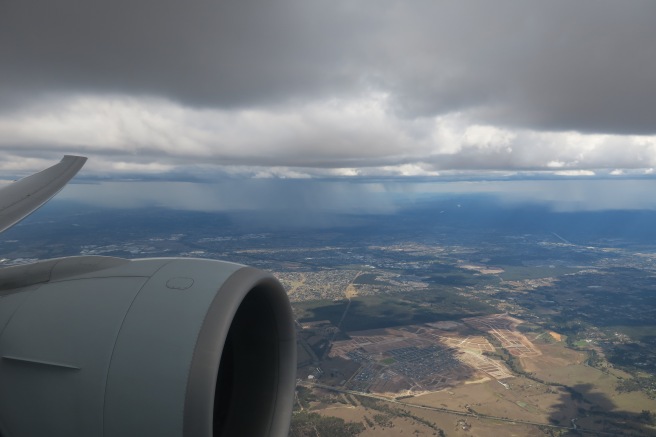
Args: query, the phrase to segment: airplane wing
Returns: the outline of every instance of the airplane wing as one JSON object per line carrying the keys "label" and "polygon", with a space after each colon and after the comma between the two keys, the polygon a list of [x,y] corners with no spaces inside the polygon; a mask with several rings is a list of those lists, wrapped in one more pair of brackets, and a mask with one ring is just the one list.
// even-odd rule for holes
{"label": "airplane wing", "polygon": [[73,178],[85,163],[88,158],[78,156],[66,155],[59,163],[40,172],[24,178],[0,190],[0,232],[9,228],[33,212],[44,204],[62,189],[69,180]]}
{"label": "airplane wing", "polygon": [[[31,264],[0,268],[0,437],[51,436],[60,437],[207,437],[211,436],[288,437],[296,379],[296,346],[293,314],[286,292],[272,274],[238,264],[214,260],[182,258],[162,258],[131,260],[111,257],[81,256],[39,261]],[[67,156],[58,164],[0,190],[0,223],[3,230],[22,219],[57,193],[85,162],[86,158]]]}

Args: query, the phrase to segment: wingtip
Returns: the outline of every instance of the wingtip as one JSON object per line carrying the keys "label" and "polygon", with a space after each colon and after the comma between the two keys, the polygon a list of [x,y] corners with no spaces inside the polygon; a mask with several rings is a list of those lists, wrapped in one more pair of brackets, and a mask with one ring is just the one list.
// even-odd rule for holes
{"label": "wingtip", "polygon": [[67,160],[76,160],[87,161],[88,158],[83,156],[75,155],[70,155],[66,154],[62,159],[62,161]]}
{"label": "wingtip", "polygon": [[2,188],[0,195],[0,232],[4,231],[26,217],[45,203],[67,184],[83,166],[88,158],[72,155],[65,155],[59,163],[37,173],[31,175]]}
{"label": "wingtip", "polygon": [[64,155],[64,156],[59,163],[72,168],[76,168],[75,173],[81,169],[85,164],[88,158],[83,156],[71,155]]}

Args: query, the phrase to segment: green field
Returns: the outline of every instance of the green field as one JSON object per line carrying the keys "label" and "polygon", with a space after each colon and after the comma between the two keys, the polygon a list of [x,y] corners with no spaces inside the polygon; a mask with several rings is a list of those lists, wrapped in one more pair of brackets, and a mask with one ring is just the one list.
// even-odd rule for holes
{"label": "green field", "polygon": [[[404,325],[425,323],[446,320],[457,320],[461,318],[493,313],[494,309],[486,304],[448,291],[440,290],[429,290],[422,292],[406,293],[403,297],[385,296],[370,296],[353,298],[348,312],[342,323],[342,331],[356,331]],[[345,301],[336,302],[323,300],[294,303],[293,305],[296,316],[300,322],[323,320],[329,320],[337,326],[347,305]]]}

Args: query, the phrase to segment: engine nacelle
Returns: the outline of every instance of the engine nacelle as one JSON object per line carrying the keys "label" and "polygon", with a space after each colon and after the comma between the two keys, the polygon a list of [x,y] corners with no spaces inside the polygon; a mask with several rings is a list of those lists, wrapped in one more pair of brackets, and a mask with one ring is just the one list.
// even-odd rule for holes
{"label": "engine nacelle", "polygon": [[224,436],[287,436],[294,394],[296,363],[296,347],[292,312],[284,289],[270,274],[237,264],[207,260],[174,258],[131,261],[106,257],[74,257],[0,269],[0,436],[5,437],[45,436],[116,437],[172,436],[197,437]]}

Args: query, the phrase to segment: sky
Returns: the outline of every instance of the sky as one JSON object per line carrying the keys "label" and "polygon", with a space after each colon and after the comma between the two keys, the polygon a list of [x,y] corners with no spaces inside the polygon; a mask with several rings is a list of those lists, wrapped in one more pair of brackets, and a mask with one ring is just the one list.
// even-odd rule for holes
{"label": "sky", "polygon": [[651,177],[656,166],[656,2],[649,0],[513,1],[279,0],[274,2],[186,0],[60,0],[47,2],[9,0],[0,3],[0,173],[11,175],[43,169],[65,153],[90,157],[82,175],[182,179],[216,176],[255,178],[343,178],[347,179],[492,176],[505,177]]}

